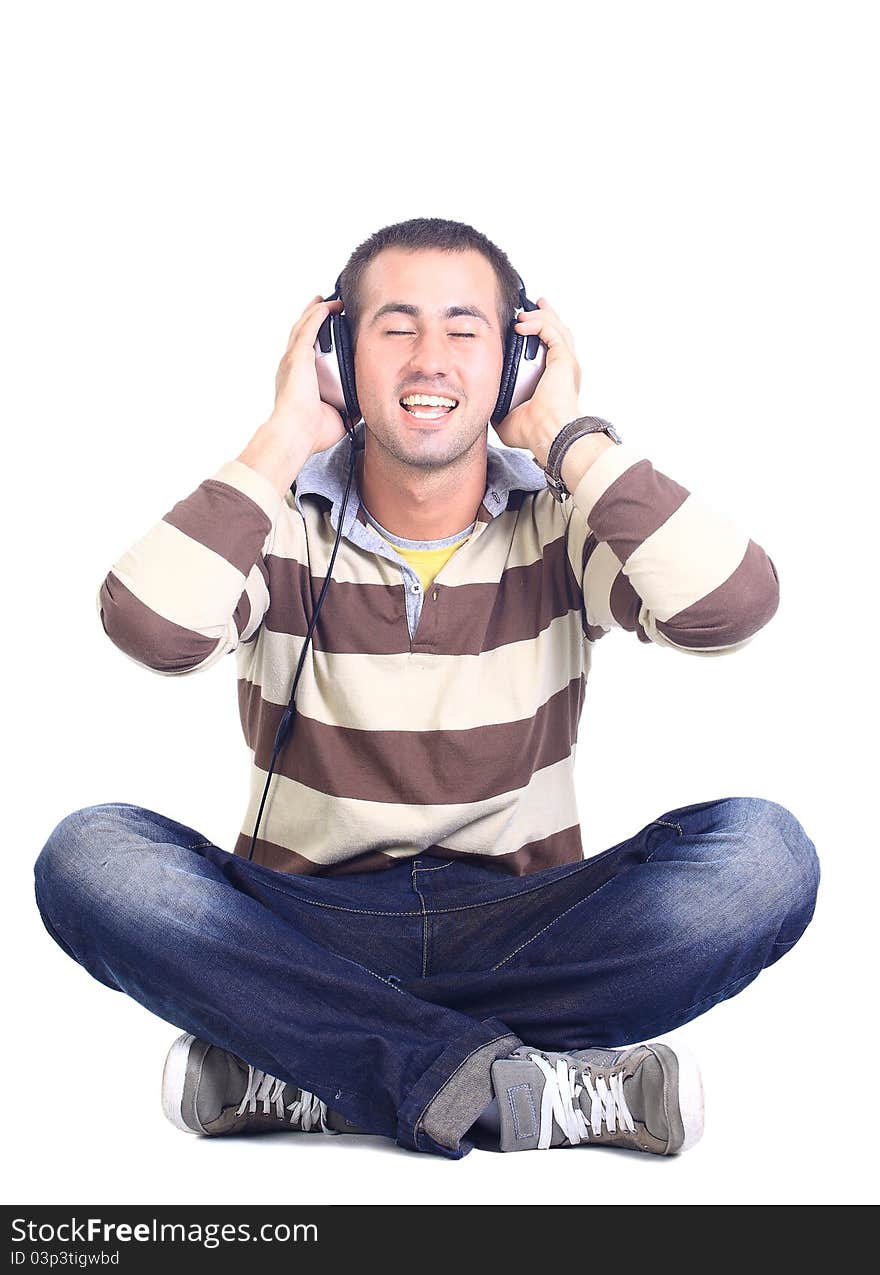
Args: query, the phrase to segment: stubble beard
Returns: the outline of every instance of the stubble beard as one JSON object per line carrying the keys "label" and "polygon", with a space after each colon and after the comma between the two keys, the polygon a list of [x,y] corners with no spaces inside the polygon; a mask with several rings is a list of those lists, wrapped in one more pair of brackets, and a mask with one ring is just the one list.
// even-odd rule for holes
{"label": "stubble beard", "polygon": [[436,431],[423,426],[425,435],[443,435],[439,440],[436,436],[422,440],[416,428],[412,432],[412,441],[407,447],[408,437],[401,433],[400,426],[382,420],[380,429],[372,429],[365,416],[364,425],[373,435],[379,445],[398,463],[419,470],[440,470],[463,460],[488,432],[488,421],[474,422],[460,421],[454,431],[444,432],[442,424]]}

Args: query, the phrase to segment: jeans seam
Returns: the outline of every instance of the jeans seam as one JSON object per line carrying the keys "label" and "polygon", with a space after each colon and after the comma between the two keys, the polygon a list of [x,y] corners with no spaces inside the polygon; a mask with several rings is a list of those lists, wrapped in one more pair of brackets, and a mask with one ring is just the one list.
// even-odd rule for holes
{"label": "jeans seam", "polygon": [[594,898],[609,881],[604,883],[590,894],[578,900],[556,916],[544,926],[495,965],[490,968],[490,972],[494,972],[533,942],[570,912],[580,906],[588,900]]}
{"label": "jeans seam", "polygon": [[[652,822],[651,826],[659,825],[676,828],[679,836],[683,835],[683,831],[681,826],[678,822],[672,823],[668,821],[659,819]],[[644,861],[647,862],[651,861],[654,857],[657,847],[655,847],[646,857]]]}
{"label": "jeans seam", "polygon": [[266,887],[276,892],[284,894],[288,898],[294,897],[297,902],[327,909],[367,915],[382,916],[419,916],[423,914],[419,911],[400,911],[365,909],[352,908],[341,905],[335,905],[320,901],[296,896],[281,887],[268,882],[263,882]]}
{"label": "jeans seam", "polygon": [[[584,904],[595,899],[597,895],[609,885],[616,881],[619,874],[615,874],[602,883],[595,889],[558,914],[537,932],[531,936],[495,965],[490,968],[489,972],[494,972],[529,945],[569,913]],[[647,862],[650,856],[648,858],[639,862]]]}
{"label": "jeans seam", "polygon": [[412,872],[412,882],[413,888],[418,896],[421,904],[422,928],[422,972],[421,977],[427,977],[428,952],[427,915],[424,898],[420,891],[416,883],[415,874],[419,869],[414,866]]}
{"label": "jeans seam", "polygon": [[341,958],[346,959],[356,966],[384,983],[403,996],[407,995],[404,989],[386,977],[350,958]]}

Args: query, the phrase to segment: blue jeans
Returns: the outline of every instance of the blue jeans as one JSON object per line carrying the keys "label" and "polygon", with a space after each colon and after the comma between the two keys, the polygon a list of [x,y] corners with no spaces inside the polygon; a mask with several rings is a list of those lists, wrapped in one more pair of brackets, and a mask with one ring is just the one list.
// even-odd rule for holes
{"label": "blue jeans", "polygon": [[279,873],[219,848],[198,832],[163,815],[123,802],[78,809],[55,826],[35,864],[36,899],[45,927],[63,949],[101,983],[124,992],[166,1021],[314,1094],[361,1128],[395,1139],[401,1146],[458,1160],[474,1147],[465,1135],[491,1098],[490,1062],[522,1044],[558,1051],[632,1043],[669,1032],[738,992],[797,942],[813,915],[819,878],[817,850],[788,809],[761,798],[725,798],[672,809],[617,846],[591,858],[518,878],[462,859],[415,858],[381,871],[326,877]]}

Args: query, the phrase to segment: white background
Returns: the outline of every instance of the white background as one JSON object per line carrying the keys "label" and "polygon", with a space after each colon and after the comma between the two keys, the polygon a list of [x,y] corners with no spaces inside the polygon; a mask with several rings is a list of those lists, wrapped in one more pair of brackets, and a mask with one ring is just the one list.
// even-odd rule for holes
{"label": "white background", "polygon": [[[866,1203],[875,1156],[870,1098],[876,1086],[876,545],[878,318],[875,6],[855,3],[473,4],[80,3],[8,7],[1,42],[5,178],[3,251],[5,655],[4,1160],[14,1171],[3,1198],[12,1203],[217,1202]],[[795,949],[742,993],[675,1033],[701,1060],[708,1097],[705,1138],[677,1159],[583,1148],[560,1155],[470,1155],[457,1163],[413,1154],[377,1138],[195,1139],[171,1127],[158,1104],[162,1062],[177,1029],[91,979],[46,935],[32,899],[32,863],[56,822],[78,807],[116,799],[163,811],[231,849],[246,805],[247,752],[238,726],[234,660],[193,678],[160,678],[129,661],[102,634],[94,596],[111,563],[174,504],[239,452],[272,409],[275,372],[293,322],[314,293],[328,294],[351,249],[379,227],[415,215],[467,220],[503,247],[535,296],[544,294],[573,330],[583,371],[582,411],[604,415],[659,469],[734,516],[772,557],[781,578],[780,610],[744,651],[719,660],[683,657],[614,631],[596,648],[577,751],[586,853],[604,850],[672,806],[728,795],[768,796],[793,810],[818,848],[824,872],[815,920]]]}

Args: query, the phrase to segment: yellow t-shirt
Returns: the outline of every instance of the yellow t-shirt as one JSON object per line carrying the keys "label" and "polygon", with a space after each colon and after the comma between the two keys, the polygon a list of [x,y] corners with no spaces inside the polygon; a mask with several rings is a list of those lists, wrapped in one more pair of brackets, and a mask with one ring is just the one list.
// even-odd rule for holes
{"label": "yellow t-shirt", "polygon": [[460,540],[450,545],[434,549],[414,549],[395,544],[384,537],[380,537],[399,553],[409,564],[419,577],[423,590],[426,592],[441,569],[457,549],[469,539],[469,534]]}

